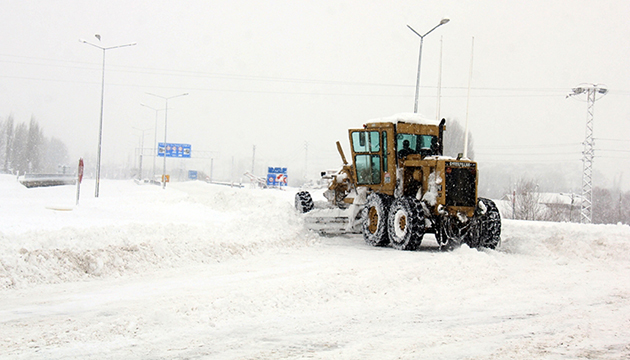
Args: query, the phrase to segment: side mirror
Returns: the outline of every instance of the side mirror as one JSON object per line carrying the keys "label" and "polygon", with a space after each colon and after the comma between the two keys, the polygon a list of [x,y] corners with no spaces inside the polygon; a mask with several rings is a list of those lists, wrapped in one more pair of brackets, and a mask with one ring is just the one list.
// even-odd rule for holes
{"label": "side mirror", "polygon": [[457,158],[457,160],[459,160],[463,158],[463,153],[458,153]]}

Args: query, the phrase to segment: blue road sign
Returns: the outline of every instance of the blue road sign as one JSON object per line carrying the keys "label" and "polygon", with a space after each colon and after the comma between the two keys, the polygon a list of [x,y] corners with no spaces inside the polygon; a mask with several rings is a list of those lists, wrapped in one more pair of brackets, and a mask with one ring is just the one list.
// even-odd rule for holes
{"label": "blue road sign", "polygon": [[288,181],[287,172],[287,168],[277,167],[268,167],[267,186],[287,186]]}
{"label": "blue road sign", "polygon": [[191,144],[168,143],[164,147],[164,143],[160,142],[158,145],[158,156],[163,157],[166,149],[166,157],[191,158]]}

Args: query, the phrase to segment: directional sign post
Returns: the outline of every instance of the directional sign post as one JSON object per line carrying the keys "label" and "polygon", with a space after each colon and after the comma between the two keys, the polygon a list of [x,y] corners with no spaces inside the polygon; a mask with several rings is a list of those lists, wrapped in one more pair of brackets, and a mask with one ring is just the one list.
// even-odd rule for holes
{"label": "directional sign post", "polygon": [[287,172],[287,168],[277,167],[268,167],[267,186],[280,187],[287,186],[288,182]]}
{"label": "directional sign post", "polygon": [[166,157],[181,158],[191,158],[191,144],[172,143],[168,143],[160,142],[158,145],[158,152],[157,156],[164,158],[164,172],[162,178],[163,188],[165,188],[167,181],[168,183],[169,176],[165,174],[166,168]]}

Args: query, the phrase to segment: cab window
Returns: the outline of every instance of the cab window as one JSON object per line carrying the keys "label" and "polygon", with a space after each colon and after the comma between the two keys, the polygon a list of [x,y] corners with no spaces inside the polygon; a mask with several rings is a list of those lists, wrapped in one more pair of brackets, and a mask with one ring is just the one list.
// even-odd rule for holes
{"label": "cab window", "polygon": [[362,185],[367,184],[379,184],[381,180],[380,156],[376,155],[356,155],[355,159],[355,163],[357,174],[357,180],[358,184]]}
{"label": "cab window", "polygon": [[363,131],[352,133],[353,146],[355,153],[366,152],[379,152],[380,148],[379,133],[375,131],[367,132]]}
{"label": "cab window", "polygon": [[352,146],[355,153],[355,157],[354,162],[357,175],[357,181],[359,185],[372,184],[380,184],[381,180],[381,140],[379,131],[357,131],[352,133]]}
{"label": "cab window", "polygon": [[399,158],[405,157],[412,154],[420,154],[423,156],[437,155],[438,151],[437,146],[437,137],[430,135],[420,135],[399,133],[396,137],[396,149]]}

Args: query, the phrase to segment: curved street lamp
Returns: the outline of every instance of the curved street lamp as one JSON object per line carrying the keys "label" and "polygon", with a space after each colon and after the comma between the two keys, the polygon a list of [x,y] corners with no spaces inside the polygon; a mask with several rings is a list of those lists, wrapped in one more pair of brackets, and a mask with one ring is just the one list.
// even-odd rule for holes
{"label": "curved street lamp", "polygon": [[[102,67],[102,76],[101,99],[100,119],[99,126],[99,135],[97,157],[96,174],[95,197],[99,197],[100,173],[102,141],[103,115],[104,91],[105,60],[105,54],[107,50],[137,45],[137,43],[132,43],[121,45],[114,46],[110,47],[103,47],[89,42],[83,39],[79,39],[80,42],[87,44],[102,50],[103,54]],[[100,42],[101,36],[97,34],[96,37]]]}
{"label": "curved street lamp", "polygon": [[415,96],[414,114],[418,112],[419,87],[420,83],[420,76],[421,64],[422,50],[424,37],[440,26],[448,23],[451,19],[445,18],[440,21],[441,22],[424,34],[422,35],[412,28],[412,27],[408,25],[406,26],[422,39],[421,40],[420,45],[418,65],[417,76]]}
{"label": "curved street lamp", "polygon": [[146,94],[160,98],[164,99],[165,101],[165,121],[164,142],[164,146],[165,148],[164,155],[163,163],[162,186],[164,190],[166,187],[166,155],[167,133],[167,120],[168,104],[168,100],[174,98],[188,95],[188,93],[185,93],[169,97],[165,97],[151,93],[146,93]]}
{"label": "curved street lamp", "polygon": [[132,128],[141,132],[142,134],[139,155],[139,161],[138,180],[142,181],[143,179],[142,172],[143,174],[143,168],[142,163],[143,165],[144,142],[144,135],[145,131],[151,130],[150,128],[146,129],[141,129],[136,127],[132,127]]}
{"label": "curved street lamp", "polygon": [[141,103],[140,105],[155,111],[155,124],[153,150],[153,167],[152,180],[154,180],[155,176],[156,168],[157,146],[157,132],[158,116],[158,112],[166,109],[156,109],[145,104]]}

